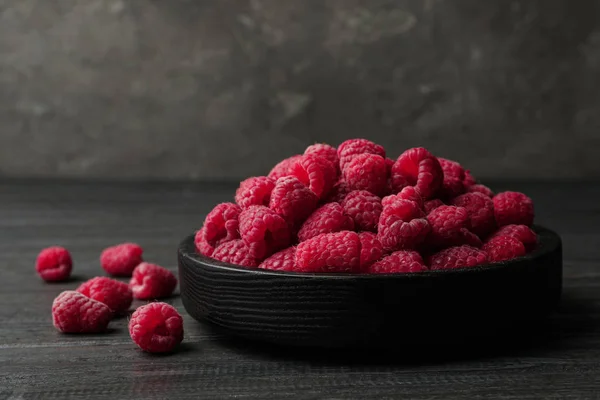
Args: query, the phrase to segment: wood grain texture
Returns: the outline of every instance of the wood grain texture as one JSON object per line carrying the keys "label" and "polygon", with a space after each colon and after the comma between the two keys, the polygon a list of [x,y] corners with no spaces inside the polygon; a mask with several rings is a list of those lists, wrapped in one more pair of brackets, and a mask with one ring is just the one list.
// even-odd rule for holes
{"label": "wood grain texture", "polygon": [[[405,345],[411,352],[337,351],[289,350],[229,339],[185,314],[185,339],[179,352],[168,356],[153,357],[137,350],[128,337],[125,318],[111,322],[112,331],[108,334],[79,336],[61,335],[51,327],[50,302],[61,290],[75,288],[80,281],[102,273],[97,258],[104,247],[125,240],[137,241],[146,249],[145,258],[175,270],[177,246],[180,240],[200,225],[206,212],[217,202],[231,199],[236,185],[220,184],[101,184],[57,182],[0,182],[0,399],[83,398],[111,399],[234,398],[368,399],[407,398],[413,399],[494,398],[513,399],[596,398],[600,392],[600,236],[600,184],[513,183],[507,182],[490,185],[496,189],[510,188],[527,192],[535,201],[539,223],[555,230],[562,236],[564,249],[564,277],[563,300],[560,309],[536,335],[511,344],[489,343],[485,348],[462,354],[450,351],[433,352],[426,346]],[[42,283],[35,274],[33,264],[39,248],[59,243],[71,249],[75,263],[76,281],[50,285]],[[184,313],[180,297],[176,296],[167,300]]]}

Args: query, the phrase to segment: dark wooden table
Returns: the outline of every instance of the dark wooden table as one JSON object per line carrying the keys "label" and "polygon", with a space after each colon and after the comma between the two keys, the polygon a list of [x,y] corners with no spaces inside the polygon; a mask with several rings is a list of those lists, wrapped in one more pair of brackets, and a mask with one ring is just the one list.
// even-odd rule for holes
{"label": "dark wooden table", "polygon": [[[495,189],[513,188],[530,194],[537,206],[537,222],[552,228],[562,234],[564,246],[564,299],[561,309],[541,332],[513,347],[490,343],[487,351],[442,357],[432,356],[425,347],[417,350],[424,358],[405,359],[401,354],[275,350],[245,342],[228,340],[187,316],[177,295],[169,300],[185,317],[185,340],[178,352],[168,356],[152,356],[139,351],[128,337],[126,317],[111,322],[112,330],[106,334],[73,336],[60,334],[52,327],[50,312],[52,299],[62,290],[75,288],[82,281],[102,273],[98,260],[100,251],[107,246],[124,241],[135,241],[145,247],[145,259],[176,269],[176,248],[180,239],[200,226],[207,211],[216,203],[232,198],[235,184],[128,184],[8,181],[0,184],[0,399],[54,398],[58,399],[243,398],[363,399],[372,398],[442,399],[453,398],[600,398],[600,203],[600,184],[496,183]],[[75,262],[73,282],[46,285],[35,275],[34,260],[40,248],[55,244],[64,245],[71,250]]]}

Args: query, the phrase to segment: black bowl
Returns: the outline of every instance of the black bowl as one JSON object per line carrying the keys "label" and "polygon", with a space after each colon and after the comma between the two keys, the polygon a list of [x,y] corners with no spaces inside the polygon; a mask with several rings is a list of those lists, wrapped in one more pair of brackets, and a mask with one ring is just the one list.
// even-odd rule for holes
{"label": "black bowl", "polygon": [[197,320],[209,322],[227,333],[281,345],[329,347],[372,347],[426,343],[455,343],[521,329],[547,316],[559,303],[562,285],[562,247],[560,237],[548,229],[535,227],[538,237],[538,248],[527,256],[505,262],[460,269],[417,273],[370,275],[346,274],[308,274],[250,269],[220,262],[196,253],[192,236],[185,239],[179,247],[179,270],[182,301],[188,313]]}

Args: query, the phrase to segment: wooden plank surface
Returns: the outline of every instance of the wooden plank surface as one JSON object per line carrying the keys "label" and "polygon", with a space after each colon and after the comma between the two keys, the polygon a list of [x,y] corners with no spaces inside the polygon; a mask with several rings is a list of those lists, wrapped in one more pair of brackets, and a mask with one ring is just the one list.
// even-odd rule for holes
{"label": "wooden plank surface", "polygon": [[[145,248],[145,259],[176,269],[176,250],[179,240],[199,226],[212,205],[231,198],[236,187],[230,184],[132,184],[6,181],[0,183],[0,399],[85,399],[269,398],[334,399],[405,398],[418,399],[477,398],[533,399],[548,398],[600,398],[600,232],[600,184],[497,183],[493,189],[511,188],[529,193],[536,203],[538,223],[550,227],[562,235],[564,247],[564,300],[561,310],[552,317],[544,331],[513,347],[491,343],[487,351],[452,356],[430,354],[425,347],[408,359],[401,354],[355,354],[351,352],[291,351],[227,339],[187,316],[177,295],[168,300],[185,315],[185,340],[179,352],[166,356],[152,356],[138,351],[128,336],[125,317],[111,322],[111,332],[100,335],[61,335],[51,326],[50,303],[60,291],[74,288],[82,281],[102,273],[98,260],[100,251],[108,245],[124,241],[136,241]],[[36,277],[33,265],[38,249],[54,244],[64,245],[70,249],[74,258],[74,282],[46,285]]]}

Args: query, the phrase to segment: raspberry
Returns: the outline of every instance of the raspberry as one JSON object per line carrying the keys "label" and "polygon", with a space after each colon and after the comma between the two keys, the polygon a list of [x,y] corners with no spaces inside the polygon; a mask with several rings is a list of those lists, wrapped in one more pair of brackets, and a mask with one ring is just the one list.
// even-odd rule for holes
{"label": "raspberry", "polygon": [[106,304],[87,297],[76,291],[67,290],[61,293],[54,299],[52,307],[52,316],[54,326],[60,331],[66,333],[95,333],[105,331],[112,317],[112,311]]}
{"label": "raspberry", "polygon": [[439,199],[431,199],[433,200],[426,201],[424,204],[424,210],[426,214],[428,214],[437,208],[441,206],[445,205],[443,201]]}
{"label": "raspberry", "polygon": [[395,191],[394,191],[391,177],[392,175],[392,168],[395,162],[395,160],[389,158],[385,158],[386,170],[387,178],[385,191],[385,195],[395,194],[397,192]]}
{"label": "raspberry", "polygon": [[494,232],[490,239],[490,240],[496,237],[503,236],[513,237],[521,242],[525,247],[529,251],[535,248],[537,244],[537,234],[532,230],[528,227],[524,225],[507,225]]}
{"label": "raspberry", "polygon": [[490,198],[480,193],[466,193],[454,198],[451,202],[452,205],[465,208],[467,210],[469,217],[467,228],[472,232],[480,236],[485,236],[495,229],[495,222],[493,202]]}
{"label": "raspberry", "polygon": [[337,177],[337,173],[334,165],[326,159],[312,155],[304,155],[296,160],[296,161],[291,167],[290,171],[292,176],[295,176],[298,180],[304,184],[320,198],[321,198],[327,195],[336,181]]}
{"label": "raspberry", "polygon": [[360,154],[375,154],[385,158],[385,148],[366,139],[349,139],[339,145],[337,151],[340,164],[340,170],[344,170],[347,164],[356,156]]}
{"label": "raspberry", "polygon": [[[469,215],[466,209],[461,207],[449,206],[444,205],[437,208],[428,214],[426,218],[432,228],[428,238],[428,244],[434,247],[444,247],[463,244],[469,240],[471,236],[466,228],[469,220]],[[469,235],[469,239],[464,237]]]}
{"label": "raspberry", "polygon": [[62,247],[54,246],[42,250],[39,254],[36,261],[36,271],[44,281],[50,282],[59,281],[64,281],[68,279],[72,270],[72,259],[68,250]]}
{"label": "raspberry", "polygon": [[220,261],[237,265],[248,267],[255,267],[259,264],[258,260],[251,256],[249,248],[246,245],[242,239],[236,239],[222,244],[213,251],[212,258]]}
{"label": "raspberry", "polygon": [[406,186],[416,186],[419,190],[425,199],[429,199],[438,191],[442,184],[444,176],[441,166],[436,158],[424,148],[412,148],[404,152],[397,160],[392,169],[392,182],[393,190],[398,192]]}
{"label": "raspberry", "polygon": [[342,180],[337,180],[339,181],[335,184],[326,200],[328,202],[334,202],[341,203],[344,199],[352,190],[349,186],[346,181]]}
{"label": "raspberry", "polygon": [[383,253],[383,248],[381,244],[377,238],[376,234],[369,232],[361,232],[358,234],[361,245],[360,256],[360,268],[364,273],[375,262],[376,262],[382,257]]}
{"label": "raspberry", "polygon": [[258,259],[262,259],[276,251],[289,245],[290,239],[290,232],[286,221],[279,215],[269,208],[262,206],[251,206],[240,214],[239,218],[240,234],[252,257]]}
{"label": "raspberry", "polygon": [[472,193],[476,192],[481,193],[487,196],[488,197],[493,198],[494,194],[492,190],[488,187],[484,185],[480,184],[476,184],[468,187],[467,187],[466,191],[470,193]]}
{"label": "raspberry", "polygon": [[92,299],[105,304],[115,313],[122,313],[128,310],[133,300],[132,293],[127,284],[116,280],[105,277],[95,277],[81,284],[77,289],[78,292]]}
{"label": "raspberry", "polygon": [[521,241],[514,237],[506,236],[496,236],[483,245],[482,250],[486,252],[488,256],[488,260],[491,262],[498,262],[512,259],[526,255],[526,251],[525,247]]}
{"label": "raspberry", "polygon": [[531,226],[534,219],[534,208],[532,200],[524,194],[517,192],[507,191],[498,194],[493,197],[495,216],[498,226],[503,226],[513,224]]}
{"label": "raspberry", "polygon": [[251,177],[241,182],[239,187],[236,192],[235,197],[235,201],[242,209],[247,208],[253,205],[261,205],[268,206],[271,193],[275,185],[275,181],[268,177],[261,176],[259,177]]}
{"label": "raspberry", "polygon": [[272,170],[269,172],[268,177],[276,181],[280,178],[291,175],[291,168],[300,157],[303,157],[300,155],[295,155],[290,157],[283,160],[274,166]]}
{"label": "raspberry", "polygon": [[100,262],[103,269],[109,274],[116,276],[131,276],[133,269],[143,261],[142,258],[143,249],[138,245],[134,243],[124,243],[109,247],[102,251],[100,258]]}
{"label": "raspberry", "polygon": [[129,332],[132,339],[136,345],[146,352],[155,353],[160,353],[169,352],[182,342],[184,334],[182,317],[173,306],[162,302],[154,302],[141,306],[133,313],[129,322]]}
{"label": "raspberry", "polygon": [[469,188],[469,187],[474,185],[477,184],[477,180],[471,174],[469,170],[465,170],[464,173],[464,175],[463,184],[465,188]]}
{"label": "raspberry", "polygon": [[337,149],[327,144],[323,143],[319,143],[308,146],[305,150],[304,155],[312,155],[326,159],[332,163],[337,170],[339,167],[339,159],[337,153]]}
{"label": "raspberry", "polygon": [[409,273],[426,271],[427,268],[422,258],[418,252],[414,251],[408,251],[397,251],[385,257],[368,268],[368,273],[380,274],[395,273]]}
{"label": "raspberry", "polygon": [[458,163],[454,161],[442,158],[437,158],[440,164],[444,173],[444,175],[441,192],[441,196],[445,198],[452,198],[464,193],[465,189],[463,181],[465,178],[465,173],[463,167]]}
{"label": "raspberry", "polygon": [[408,187],[403,188],[400,192],[395,195],[387,196],[382,199],[382,205],[384,206],[389,203],[391,203],[397,199],[401,199],[413,201],[417,203],[421,209],[424,205],[424,201],[421,195],[419,190],[415,187],[411,186],[406,186]]}
{"label": "raspberry", "polygon": [[360,230],[376,232],[378,223],[382,209],[381,199],[377,196],[364,190],[350,192],[342,202],[342,206],[346,214],[350,216],[353,219],[355,227]]}
{"label": "raspberry", "polygon": [[344,178],[350,187],[355,190],[366,190],[377,195],[384,194],[387,183],[387,172],[384,158],[378,155],[372,154],[361,154],[354,157],[351,161],[347,163],[343,171]]}
{"label": "raspberry", "polygon": [[313,211],[317,207],[318,198],[312,191],[302,184],[296,177],[288,176],[278,180],[274,189],[271,195],[270,208],[282,216],[288,222],[294,224],[304,221]]}
{"label": "raspberry", "polygon": [[296,253],[296,262],[300,270],[304,272],[360,272],[360,255],[361,243],[357,232],[343,231],[335,233],[322,234],[300,243],[297,248]]}
{"label": "raspberry", "polygon": [[136,299],[145,300],[167,297],[171,295],[177,284],[177,279],[173,273],[167,269],[157,265],[143,262],[134,269],[132,278],[129,283],[129,287],[133,295]]}
{"label": "raspberry", "polygon": [[300,229],[298,233],[298,238],[301,242],[323,233],[332,233],[344,230],[350,230],[354,229],[354,222],[352,218],[344,213],[344,210],[340,204],[336,203],[327,203],[319,208],[309,216]]}
{"label": "raspberry", "polygon": [[424,214],[418,204],[409,200],[398,199],[393,202],[388,204],[384,207],[379,220],[378,227],[378,238],[385,251],[391,251],[405,249],[412,249],[423,243],[429,232],[430,228],[428,221],[424,218]]}
{"label": "raspberry", "polygon": [[472,267],[478,265],[484,264],[488,261],[486,252],[467,245],[462,245],[445,249],[433,255],[429,259],[430,270],[440,270],[457,268]]}
{"label": "raspberry", "polygon": [[241,209],[238,205],[231,203],[221,203],[214,207],[214,209],[206,216],[203,227],[197,234],[195,238],[196,248],[200,253],[210,257],[216,247],[223,243],[239,238],[239,216]]}
{"label": "raspberry", "polygon": [[263,269],[279,271],[286,271],[295,272],[299,271],[297,266],[295,257],[296,249],[295,247],[289,247],[272,255],[261,263],[257,268]]}

